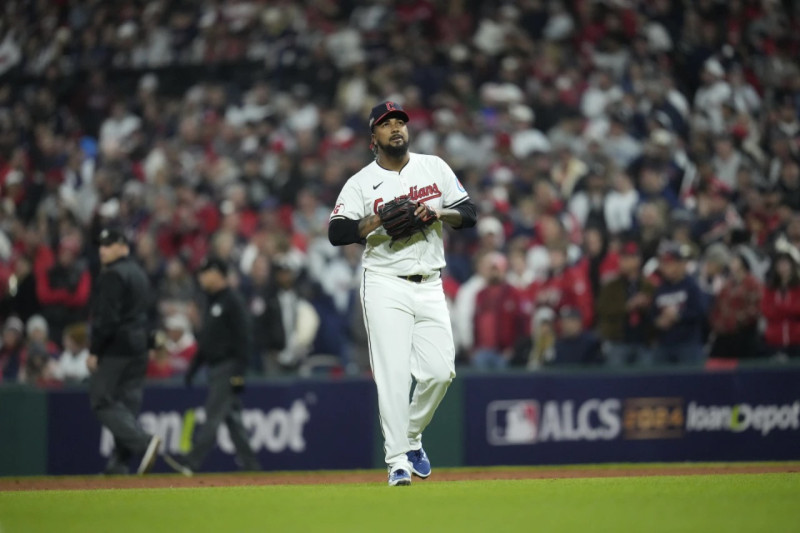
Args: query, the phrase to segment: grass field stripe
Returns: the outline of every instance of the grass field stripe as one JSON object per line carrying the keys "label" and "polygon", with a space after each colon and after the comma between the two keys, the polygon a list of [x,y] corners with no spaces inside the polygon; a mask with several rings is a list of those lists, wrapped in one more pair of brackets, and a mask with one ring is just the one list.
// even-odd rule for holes
{"label": "grass field stripe", "polygon": [[[0,492],[0,519],[5,533],[24,533],[110,531],[117,533],[176,533],[186,531],[198,533],[286,531],[319,532],[407,532],[411,530],[467,533],[492,531],[503,532],[592,533],[596,532],[699,533],[795,532],[800,521],[800,508],[797,504],[800,476],[795,473],[755,474],[474,481],[443,483],[419,483],[400,493],[386,489],[384,480],[379,483],[173,488],[87,491]],[[418,528],[409,527],[409,509],[413,509],[414,521],[425,525]]]}

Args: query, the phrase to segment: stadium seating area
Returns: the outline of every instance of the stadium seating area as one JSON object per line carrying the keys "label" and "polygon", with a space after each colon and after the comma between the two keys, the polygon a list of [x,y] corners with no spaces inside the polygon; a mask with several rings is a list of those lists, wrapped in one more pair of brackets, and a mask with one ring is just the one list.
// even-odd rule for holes
{"label": "stadium seating area", "polygon": [[800,357],[800,23],[795,2],[772,0],[525,0],[511,3],[476,0],[280,0],[119,0],[4,1],[0,14],[0,381],[50,385],[83,380],[91,283],[99,269],[95,239],[103,224],[123,224],[154,286],[151,325],[168,333],[164,347],[152,356],[149,374],[152,379],[179,376],[194,352],[201,298],[192,271],[209,252],[230,261],[233,281],[246,298],[258,327],[251,373],[265,375],[369,372],[358,294],[361,247],[333,248],[327,240],[327,220],[344,181],[370,161],[367,116],[371,107],[386,98],[401,102],[410,115],[411,151],[440,155],[454,169],[479,209],[477,228],[446,234],[448,266],[444,274],[460,365],[484,369],[537,368],[561,365],[724,365],[744,359]]}

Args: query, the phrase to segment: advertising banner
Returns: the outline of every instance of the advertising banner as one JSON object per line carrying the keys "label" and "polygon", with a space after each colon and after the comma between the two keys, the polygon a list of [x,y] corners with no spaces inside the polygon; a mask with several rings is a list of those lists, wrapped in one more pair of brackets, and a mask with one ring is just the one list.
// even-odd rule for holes
{"label": "advertising banner", "polygon": [[[310,381],[249,385],[243,395],[243,422],[250,435],[250,442],[265,470],[302,470],[372,468],[374,424],[377,419],[374,383],[366,380],[333,382]],[[48,474],[91,474],[101,472],[113,447],[113,440],[109,432],[100,426],[90,409],[88,395],[83,389],[48,392]],[[192,439],[205,419],[205,388],[193,388],[152,386],[145,389],[143,406],[139,419],[144,430],[162,437],[164,450],[170,453],[182,453],[190,451]],[[225,425],[218,428],[217,447],[206,459],[202,471],[236,471],[234,448]],[[160,460],[155,471],[169,471]]]}
{"label": "advertising banner", "polygon": [[735,372],[714,373],[588,374],[545,374],[465,377],[465,460],[467,465],[556,464],[609,462],[780,460],[800,459],[800,373],[797,369],[754,370],[741,369]]}

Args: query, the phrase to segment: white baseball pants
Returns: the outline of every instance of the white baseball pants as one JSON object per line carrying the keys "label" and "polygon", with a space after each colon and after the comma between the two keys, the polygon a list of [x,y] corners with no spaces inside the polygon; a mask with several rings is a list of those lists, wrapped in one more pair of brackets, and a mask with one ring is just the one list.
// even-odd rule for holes
{"label": "white baseball pants", "polygon": [[[362,305],[368,338],[371,366],[377,389],[380,423],[384,438],[385,459],[390,471],[401,467],[411,469],[405,452],[421,448],[421,434],[429,423],[455,375],[455,350],[449,314],[440,277],[430,280],[416,283],[391,275],[365,270],[361,288]],[[409,404],[409,396],[413,377],[417,382]]]}

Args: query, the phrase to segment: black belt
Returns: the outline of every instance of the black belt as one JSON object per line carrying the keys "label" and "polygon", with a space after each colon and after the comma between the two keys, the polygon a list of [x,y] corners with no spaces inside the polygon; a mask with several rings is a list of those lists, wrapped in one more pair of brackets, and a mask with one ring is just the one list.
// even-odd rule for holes
{"label": "black belt", "polygon": [[415,283],[420,283],[427,280],[432,279],[439,275],[439,270],[434,273],[429,275],[422,275],[420,274],[404,276],[400,275],[399,278]]}

